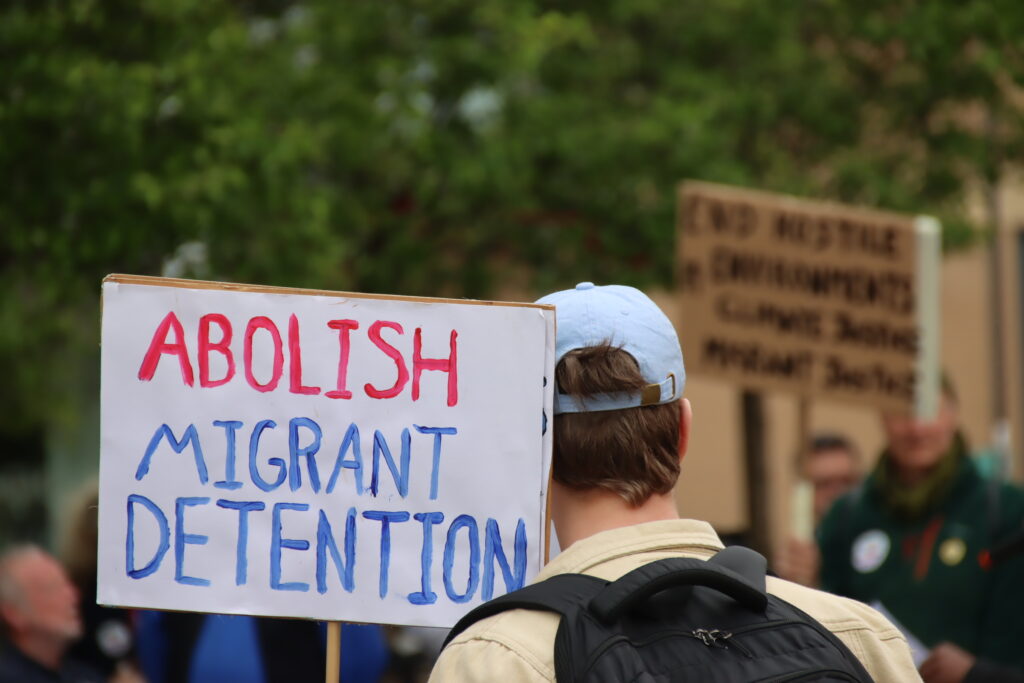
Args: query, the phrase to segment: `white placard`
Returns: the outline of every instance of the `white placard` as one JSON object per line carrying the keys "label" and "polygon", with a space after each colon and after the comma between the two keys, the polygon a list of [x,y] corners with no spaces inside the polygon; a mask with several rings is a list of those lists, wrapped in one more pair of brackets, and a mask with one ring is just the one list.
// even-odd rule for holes
{"label": "white placard", "polygon": [[207,285],[113,275],[103,283],[103,301],[98,603],[118,606],[448,627],[475,604],[526,583],[543,563],[546,492],[551,446],[544,413],[550,414],[555,312],[549,307],[465,301],[424,300]]}

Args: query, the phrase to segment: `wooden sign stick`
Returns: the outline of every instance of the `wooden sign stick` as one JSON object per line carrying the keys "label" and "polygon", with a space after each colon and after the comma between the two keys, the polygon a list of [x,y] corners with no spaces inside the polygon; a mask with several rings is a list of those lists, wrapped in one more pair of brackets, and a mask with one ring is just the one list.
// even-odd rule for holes
{"label": "wooden sign stick", "polygon": [[327,623],[327,639],[326,672],[325,679],[326,683],[338,683],[340,679],[341,641],[341,622],[332,621]]}

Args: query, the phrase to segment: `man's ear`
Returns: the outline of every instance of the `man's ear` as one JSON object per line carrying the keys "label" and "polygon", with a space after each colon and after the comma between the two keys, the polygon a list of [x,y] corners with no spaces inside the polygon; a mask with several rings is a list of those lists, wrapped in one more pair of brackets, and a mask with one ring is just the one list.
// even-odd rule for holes
{"label": "man's ear", "polygon": [[688,447],[692,421],[692,408],[688,399],[684,398],[680,400],[680,415],[679,438],[679,457],[681,461],[686,454]]}

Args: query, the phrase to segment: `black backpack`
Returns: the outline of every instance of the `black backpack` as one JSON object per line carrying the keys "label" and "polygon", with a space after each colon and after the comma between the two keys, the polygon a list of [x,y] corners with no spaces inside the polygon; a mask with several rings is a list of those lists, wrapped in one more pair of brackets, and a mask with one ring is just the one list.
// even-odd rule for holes
{"label": "black backpack", "polygon": [[612,582],[581,574],[562,574],[487,602],[464,616],[449,633],[445,645],[476,621],[513,608],[550,611],[562,615],[553,648],[557,682],[571,681],[653,683],[677,681],[728,682],[776,682],[781,681],[868,682],[872,680],[859,661],[834,634],[799,609],[765,591],[766,560],[748,548],[733,546],[719,552],[710,561],[688,558],[673,558],[647,564]]}

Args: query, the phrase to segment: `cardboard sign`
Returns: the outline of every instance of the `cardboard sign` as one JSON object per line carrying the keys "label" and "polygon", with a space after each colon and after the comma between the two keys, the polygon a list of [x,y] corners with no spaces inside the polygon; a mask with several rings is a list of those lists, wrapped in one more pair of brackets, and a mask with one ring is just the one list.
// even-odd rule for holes
{"label": "cardboard sign", "polygon": [[680,278],[683,304],[681,337],[688,370],[725,379],[750,388],[778,390],[868,404],[880,409],[930,414],[934,409],[938,383],[938,305],[939,229],[934,220],[689,181],[681,186],[678,219]]}
{"label": "cardboard sign", "polygon": [[542,566],[550,446],[551,382],[554,352],[554,309],[546,306],[381,297],[111,275],[103,284],[101,439],[98,603],[118,606],[448,627],[475,604],[523,585]]}

